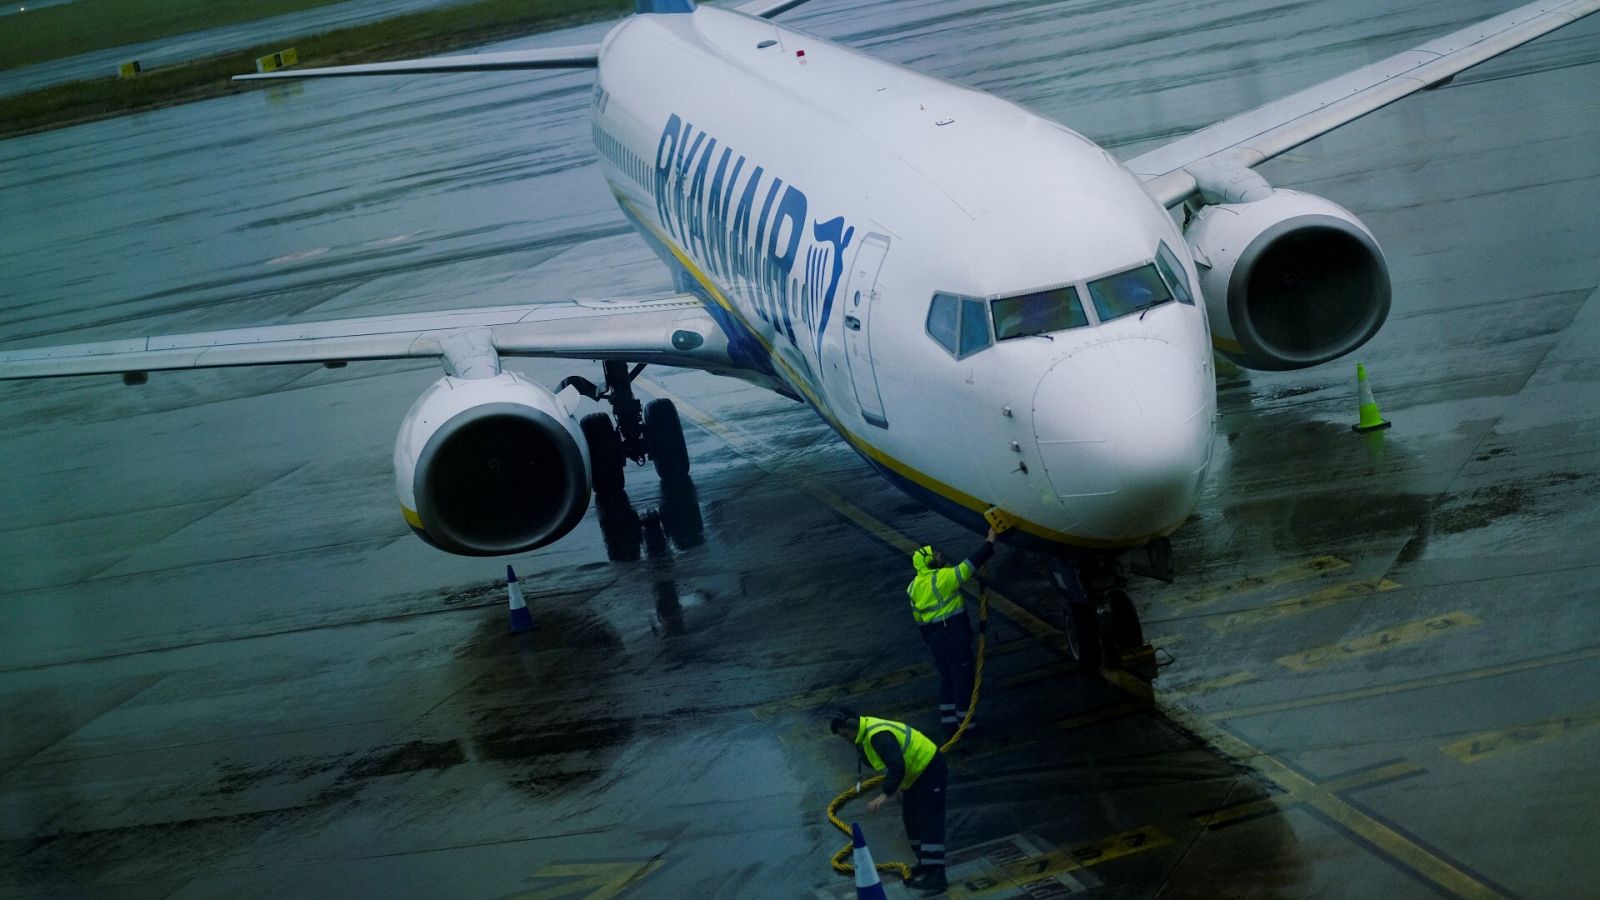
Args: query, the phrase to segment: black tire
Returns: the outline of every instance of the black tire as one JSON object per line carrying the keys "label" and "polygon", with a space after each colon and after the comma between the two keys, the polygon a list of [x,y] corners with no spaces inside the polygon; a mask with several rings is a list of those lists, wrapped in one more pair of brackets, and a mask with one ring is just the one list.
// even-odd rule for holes
{"label": "black tire", "polygon": [[644,429],[650,455],[658,476],[663,479],[677,479],[686,477],[689,471],[689,459],[680,419],[674,404],[665,398],[651,401],[646,407],[644,414]]}
{"label": "black tire", "polygon": [[1141,625],[1135,608],[1127,593],[1119,589],[1108,590],[1098,607],[1097,615],[1103,646],[1103,656],[1108,667],[1120,667],[1124,653],[1136,650],[1144,645]]}
{"label": "black tire", "polygon": [[1065,628],[1068,646],[1080,672],[1098,672],[1101,660],[1101,643],[1097,617],[1093,608],[1086,603],[1068,601],[1066,605]]}
{"label": "black tire", "polygon": [[580,423],[589,451],[590,458],[591,484],[596,496],[610,497],[622,492],[624,484],[624,460],[619,437],[609,415],[604,413],[594,413],[584,417]]}

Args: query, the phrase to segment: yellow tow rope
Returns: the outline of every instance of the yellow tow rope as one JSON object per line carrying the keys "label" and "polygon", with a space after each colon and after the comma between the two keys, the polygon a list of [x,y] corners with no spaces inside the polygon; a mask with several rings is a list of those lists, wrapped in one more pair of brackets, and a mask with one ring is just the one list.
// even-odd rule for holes
{"label": "yellow tow rope", "polygon": [[[987,585],[980,577],[979,634],[973,688],[967,712],[955,733],[938,750],[942,753],[948,751],[961,739],[976,711],[983,673],[987,631],[987,607],[989,594]],[[851,800],[862,795],[883,781],[885,777],[880,775],[857,783],[840,794],[828,805],[827,812],[830,822],[850,839],[852,830],[837,815],[838,811]],[[853,845],[848,839],[846,844],[832,856],[831,863],[834,872],[851,877],[855,871],[854,866],[846,860],[853,854]],[[910,878],[911,867],[902,862],[879,862],[874,865],[879,872],[894,872],[904,880]]]}

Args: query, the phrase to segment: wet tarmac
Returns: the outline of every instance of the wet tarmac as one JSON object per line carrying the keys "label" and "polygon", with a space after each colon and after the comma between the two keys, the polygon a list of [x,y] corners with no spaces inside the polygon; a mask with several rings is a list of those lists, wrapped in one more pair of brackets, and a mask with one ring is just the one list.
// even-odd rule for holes
{"label": "wet tarmac", "polygon": [[[692,486],[630,472],[627,503],[592,510],[574,533],[546,550],[513,558],[541,629],[508,636],[500,562],[444,556],[413,538],[395,510],[389,457],[399,417],[438,370],[431,363],[166,374],[135,390],[105,378],[0,387],[0,894],[109,896],[846,897],[853,889],[826,865],[839,840],[822,811],[856,771],[822,712],[838,704],[935,727],[929,660],[902,607],[908,548],[928,540],[959,554],[977,541],[892,490],[803,407],[729,379],[647,369],[642,391],[678,399],[688,425]],[[1176,583],[1137,582],[1134,596],[1164,663],[1152,696],[1070,670],[1042,565],[1007,549],[995,558],[981,735],[954,750],[949,816],[957,897],[1262,897],[1589,896],[1600,831],[1593,753],[1600,727],[1600,620],[1593,535],[1600,524],[1600,298],[1600,23],[1589,20],[1301,148],[1263,168],[1272,182],[1324,194],[1364,217],[1390,257],[1396,304],[1386,329],[1361,352],[1390,431],[1355,435],[1354,359],[1295,373],[1222,373],[1215,470],[1193,520],[1175,535]],[[657,290],[664,276],[609,202],[586,144],[587,74],[315,82],[0,142],[0,337],[13,346],[335,316]],[[1496,2],[1252,6],[1241,3],[815,3],[790,17],[821,33],[1028,103],[1131,155],[1137,148],[1497,12]],[[906,858],[896,813],[852,807],[880,860]],[[599,367],[535,361],[519,366],[546,384]]]}

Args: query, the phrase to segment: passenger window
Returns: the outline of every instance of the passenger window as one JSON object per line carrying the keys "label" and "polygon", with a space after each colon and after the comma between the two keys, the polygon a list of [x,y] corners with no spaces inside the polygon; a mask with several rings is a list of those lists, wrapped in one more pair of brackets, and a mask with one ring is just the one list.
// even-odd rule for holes
{"label": "passenger window", "polygon": [[985,313],[983,301],[969,298],[963,298],[961,310],[960,348],[959,357],[964,358],[987,348],[991,343],[988,319]]}
{"label": "passenger window", "polygon": [[926,325],[927,333],[951,353],[956,353],[958,345],[959,302],[957,297],[947,294],[940,293],[934,295]]}
{"label": "passenger window", "polygon": [[1159,246],[1156,263],[1172,292],[1180,303],[1193,305],[1194,300],[1183,269],[1176,256],[1164,242]]}
{"label": "passenger window", "polygon": [[1003,340],[1085,326],[1088,320],[1075,288],[1067,286],[991,301],[996,339]]}
{"label": "passenger window", "polygon": [[1155,267],[1149,264],[1120,273],[1089,283],[1088,289],[1100,320],[1104,322],[1158,305],[1172,300],[1172,296]]}

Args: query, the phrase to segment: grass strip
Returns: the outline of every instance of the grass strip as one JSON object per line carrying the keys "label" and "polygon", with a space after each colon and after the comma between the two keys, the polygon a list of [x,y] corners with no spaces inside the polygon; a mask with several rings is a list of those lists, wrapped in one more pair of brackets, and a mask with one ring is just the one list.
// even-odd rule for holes
{"label": "grass strip", "polygon": [[0,137],[9,137],[259,88],[272,82],[232,82],[231,76],[254,71],[254,59],[291,46],[297,50],[302,67],[348,64],[435,55],[569,25],[621,16],[633,8],[632,0],[478,0],[472,3],[422,12],[146,71],[134,79],[106,78],[74,82],[0,98]]}
{"label": "grass strip", "polygon": [[[76,0],[60,5],[29,10],[0,19],[0,71],[65,57],[301,11],[342,0]],[[27,0],[15,0],[25,6]]]}

